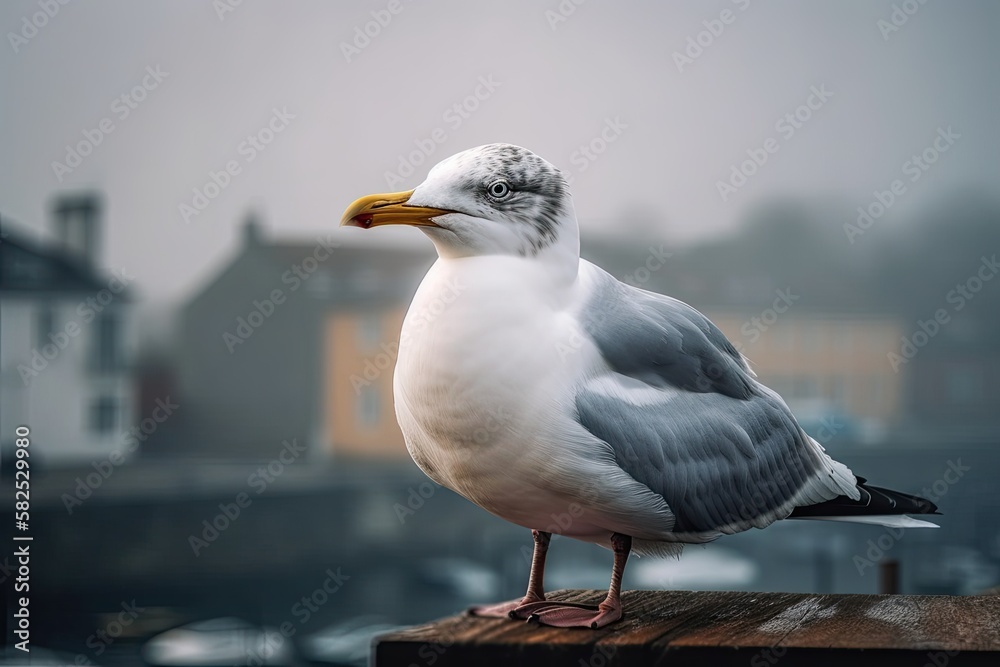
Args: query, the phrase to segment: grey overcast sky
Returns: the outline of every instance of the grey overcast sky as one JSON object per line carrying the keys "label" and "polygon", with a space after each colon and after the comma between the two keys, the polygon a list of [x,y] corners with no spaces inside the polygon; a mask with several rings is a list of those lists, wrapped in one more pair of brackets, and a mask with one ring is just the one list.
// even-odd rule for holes
{"label": "grey overcast sky", "polygon": [[[0,6],[4,42],[0,50],[0,213],[39,234],[48,233],[50,198],[59,191],[96,187],[106,196],[104,263],[133,272],[141,293],[156,300],[183,300],[231,255],[246,210],[256,207],[273,236],[306,238],[332,230],[345,206],[358,195],[417,186],[430,164],[466,148],[497,140],[525,145],[572,174],[576,206],[585,234],[634,233],[641,221],[649,232],[676,244],[732,229],[752,204],[776,196],[822,197],[842,207],[844,219],[903,174],[906,160],[932,146],[940,128],[960,135],[892,208],[889,217],[902,217],[935,198],[965,188],[995,192],[1000,170],[997,130],[1000,2],[890,0],[809,2],[726,0],[707,2],[476,2],[467,0],[342,2],[245,0],[223,13],[231,0],[177,2],[5,0]],[[717,185],[771,137],[778,150],[724,201]],[[231,160],[240,170],[207,206],[186,222],[181,211]],[[432,154],[399,182],[386,177],[420,142]],[[67,147],[91,140],[101,141],[67,173]],[[421,241],[415,229],[390,230],[379,239]],[[775,124],[809,100],[805,122]],[[268,145],[246,142],[270,125],[279,130]],[[604,151],[592,160],[579,150],[589,143]],[[119,97],[142,85],[138,101]],[[365,234],[348,228],[337,235]]]}

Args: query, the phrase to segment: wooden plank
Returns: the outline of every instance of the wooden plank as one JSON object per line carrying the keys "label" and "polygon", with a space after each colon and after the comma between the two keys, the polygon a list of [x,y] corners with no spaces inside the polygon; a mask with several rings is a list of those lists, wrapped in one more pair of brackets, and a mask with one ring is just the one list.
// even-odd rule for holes
{"label": "wooden plank", "polygon": [[[1000,596],[809,595],[774,593],[665,591],[628,591],[622,595],[627,616],[620,622],[599,630],[563,630],[503,619],[485,619],[459,615],[377,638],[373,644],[373,663],[376,667],[529,665],[591,667],[618,665],[650,665],[716,667],[735,665],[742,667],[834,667],[891,667],[904,664],[919,667],[1000,667]],[[556,591],[548,598],[596,604],[603,598],[603,591]]]}

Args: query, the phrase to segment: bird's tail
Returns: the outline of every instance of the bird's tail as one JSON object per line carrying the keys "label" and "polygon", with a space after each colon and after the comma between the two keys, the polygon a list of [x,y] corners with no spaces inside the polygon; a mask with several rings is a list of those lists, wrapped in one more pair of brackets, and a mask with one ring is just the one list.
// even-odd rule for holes
{"label": "bird's tail", "polygon": [[861,496],[857,501],[843,495],[821,503],[795,508],[788,518],[839,521],[873,524],[901,528],[922,528],[939,527],[934,523],[912,518],[907,514],[940,514],[936,505],[925,498],[874,486],[868,485],[866,479],[858,477],[856,487]]}

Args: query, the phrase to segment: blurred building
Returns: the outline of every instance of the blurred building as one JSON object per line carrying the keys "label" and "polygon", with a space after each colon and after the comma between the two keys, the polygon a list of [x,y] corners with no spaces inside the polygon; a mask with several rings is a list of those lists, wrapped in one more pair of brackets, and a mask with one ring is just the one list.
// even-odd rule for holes
{"label": "blurred building", "polygon": [[907,371],[908,385],[907,412],[919,417],[919,421],[906,436],[911,439],[947,438],[979,442],[994,442],[1000,427],[1000,414],[997,409],[1000,404],[1000,352],[991,334],[981,336],[978,340],[968,341],[948,330],[934,346],[929,346],[913,359]]}
{"label": "blurred building", "polygon": [[272,458],[286,439],[297,438],[318,455],[377,456],[406,457],[392,406],[391,378],[403,312],[433,257],[431,253],[388,248],[340,247],[326,235],[304,241],[267,241],[253,216],[245,223],[242,243],[235,256],[182,309],[178,344],[179,388],[184,430],[169,441],[170,453],[225,458]]}
{"label": "blurred building", "polygon": [[130,280],[127,271],[106,272],[98,268],[101,227],[101,204],[95,193],[58,197],[52,213],[56,243],[34,241],[4,220],[0,242],[0,337],[4,343],[0,347],[0,424],[5,454],[13,444],[15,426],[27,424],[35,441],[46,443],[44,449],[34,451],[39,463],[53,465],[92,462],[122,449],[123,439],[133,422],[133,395],[128,364],[134,349],[128,287]]}
{"label": "blurred building", "polygon": [[328,443],[338,451],[353,456],[406,456],[402,434],[396,421],[393,403],[392,377],[407,300],[399,303],[387,303],[381,308],[362,312],[349,310],[330,313],[325,324],[324,377],[324,429]]}
{"label": "blurred building", "polygon": [[898,340],[903,331],[896,318],[886,315],[789,312],[786,316],[768,311],[754,313],[706,310],[705,314],[742,350],[760,380],[783,397],[804,427],[813,436],[825,441],[840,434],[864,440],[878,440],[903,417],[905,377],[886,363],[886,353]]}

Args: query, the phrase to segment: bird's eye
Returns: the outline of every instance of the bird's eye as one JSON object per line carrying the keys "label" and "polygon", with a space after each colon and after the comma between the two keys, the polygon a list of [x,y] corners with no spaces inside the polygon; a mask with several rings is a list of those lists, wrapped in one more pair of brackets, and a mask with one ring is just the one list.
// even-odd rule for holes
{"label": "bird's eye", "polygon": [[502,199],[508,196],[511,191],[510,187],[506,181],[498,180],[487,186],[487,192],[493,199]]}

